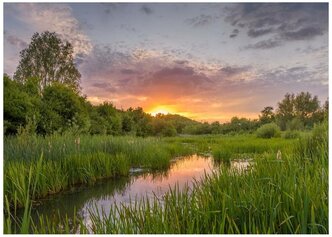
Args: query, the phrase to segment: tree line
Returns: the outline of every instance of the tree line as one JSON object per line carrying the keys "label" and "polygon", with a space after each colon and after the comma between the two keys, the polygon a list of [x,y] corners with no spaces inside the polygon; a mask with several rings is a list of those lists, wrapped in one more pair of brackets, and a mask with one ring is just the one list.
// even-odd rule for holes
{"label": "tree line", "polygon": [[313,96],[308,92],[302,92],[296,95],[287,93],[283,99],[278,104],[276,111],[270,106],[265,107],[261,112],[258,119],[251,120],[244,118],[233,117],[230,122],[222,124],[218,122],[209,123],[205,122],[198,122],[179,115],[167,115],[159,114],[154,117],[144,112],[142,108],[117,109],[112,103],[105,102],[99,105],[93,105],[81,94],[79,85],[81,76],[75,65],[73,55],[73,46],[68,42],[64,42],[53,32],[46,32],[34,34],[28,47],[20,52],[20,61],[13,78],[4,74],[4,135],[12,135],[24,133],[46,135],[57,133],[62,134],[68,132],[76,133],[93,134],[152,136],[173,136],[177,134],[223,134],[247,132],[252,132],[262,125],[269,123],[275,123],[283,130],[299,130],[308,129],[327,118],[328,110],[328,101],[321,107],[317,96]]}

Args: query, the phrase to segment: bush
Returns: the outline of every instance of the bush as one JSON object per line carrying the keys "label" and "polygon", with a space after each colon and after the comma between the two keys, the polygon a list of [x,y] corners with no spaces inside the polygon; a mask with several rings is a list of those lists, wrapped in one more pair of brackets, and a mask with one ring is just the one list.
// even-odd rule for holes
{"label": "bush", "polygon": [[287,129],[292,131],[295,130],[303,130],[304,128],[304,123],[298,118],[293,118],[291,121],[287,122],[287,126],[286,124]]}
{"label": "bush", "polygon": [[165,136],[169,137],[174,136],[178,135],[177,134],[177,132],[174,126],[170,125],[171,126],[165,127],[162,131],[162,135]]}
{"label": "bush", "polygon": [[288,139],[293,139],[298,138],[300,137],[300,133],[298,131],[294,131],[288,130],[283,134],[283,138]]}
{"label": "bush", "polygon": [[328,159],[328,151],[329,153],[328,144],[328,123],[329,122],[325,121],[324,122],[320,124],[316,124],[310,135],[305,136],[300,138],[299,142],[295,147],[295,153],[299,159],[304,160],[323,162],[327,165]]}
{"label": "bush", "polygon": [[280,130],[278,126],[274,123],[270,123],[268,124],[262,125],[261,127],[257,129],[256,134],[257,137],[262,138],[269,138],[276,137],[280,136]]}

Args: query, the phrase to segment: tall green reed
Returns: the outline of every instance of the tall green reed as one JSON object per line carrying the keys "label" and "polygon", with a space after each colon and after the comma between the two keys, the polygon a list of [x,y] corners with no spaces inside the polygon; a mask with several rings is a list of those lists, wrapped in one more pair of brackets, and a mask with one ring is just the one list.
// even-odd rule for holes
{"label": "tall green reed", "polygon": [[201,183],[197,183],[192,190],[171,190],[162,201],[156,199],[137,201],[133,206],[118,208],[112,211],[109,216],[97,215],[92,218],[95,233],[196,233],[209,234],[216,233],[220,234],[229,233],[235,234],[286,233],[328,233],[328,153],[327,130],[320,138],[314,134],[302,141],[297,144],[304,149],[296,148],[283,153],[283,160],[277,160],[275,153],[260,153],[260,159],[255,160],[254,168],[250,171],[240,173],[222,166],[221,171],[205,178]]}

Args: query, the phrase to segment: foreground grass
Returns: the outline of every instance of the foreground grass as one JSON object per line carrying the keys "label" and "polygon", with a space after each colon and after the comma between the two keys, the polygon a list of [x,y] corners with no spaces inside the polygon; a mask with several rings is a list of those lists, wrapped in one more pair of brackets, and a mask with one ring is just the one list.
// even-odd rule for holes
{"label": "foreground grass", "polygon": [[[93,233],[328,233],[328,151],[327,124],[316,129],[313,134],[298,141],[294,140],[287,141],[280,138],[267,140],[261,139],[256,139],[251,136],[239,136],[231,137],[213,136],[168,138],[161,140],[150,140],[157,144],[154,148],[166,150],[168,157],[182,153],[210,151],[219,159],[223,160],[223,156],[218,157],[218,150],[228,150],[232,158],[255,156],[255,164],[251,171],[240,174],[233,170],[225,168],[220,173],[208,177],[201,183],[197,183],[192,190],[171,190],[162,201],[157,199],[137,201],[135,205],[127,207],[114,207],[108,216],[103,213],[91,212],[92,220],[92,227],[85,226],[80,219],[73,219],[74,225],[64,218],[62,229],[47,218],[40,217],[39,224],[31,223],[29,232],[38,233],[68,233],[73,231],[70,226],[74,226],[75,232],[85,233],[89,231]],[[97,147],[95,151],[102,152],[100,156],[118,156],[117,164],[124,162],[128,165],[139,165],[150,164],[149,162],[144,163],[134,154],[131,159],[125,151],[131,150],[140,151],[130,146],[136,143],[127,138],[117,138],[120,145],[113,141],[113,153],[108,146],[102,145],[95,141]],[[77,160],[76,167],[90,158],[78,158],[74,148],[72,153],[68,153],[69,160]],[[87,141],[85,149],[84,154],[92,154],[91,143]],[[283,157],[282,161],[276,160],[276,150],[282,150]],[[7,217],[5,224],[5,232],[11,232],[10,222]],[[56,162],[58,158],[54,155],[43,160]],[[89,162],[90,166],[96,163],[96,159],[93,155]],[[30,164],[35,164],[33,156],[27,156]],[[159,160],[158,156],[153,156],[151,164]],[[20,159],[12,158],[12,162],[23,163]],[[15,196],[18,190],[13,189]],[[152,150],[152,154],[156,154],[156,150]],[[149,140],[141,139],[142,143]],[[31,148],[31,154],[36,151]],[[90,169],[97,169],[99,166]]]}
{"label": "foreground grass", "polygon": [[251,171],[241,174],[231,169],[223,169],[220,174],[214,174],[195,186],[191,193],[187,190],[180,191],[176,189],[170,192],[162,202],[156,199],[152,201],[145,200],[138,202],[134,206],[117,208],[111,211],[109,216],[103,215],[93,215],[92,222],[93,233],[228,233],[254,234],[263,233],[328,233],[328,150],[327,125],[316,129],[311,136],[301,139],[296,145],[294,150],[290,154],[285,154],[283,160],[276,160],[275,154],[264,153],[256,162]]}
{"label": "foreground grass", "polygon": [[[192,148],[176,143],[171,144],[164,142],[157,138],[116,137],[102,136],[83,136],[79,137],[68,136],[64,137],[56,136],[51,137],[31,137],[5,138],[4,165],[4,194],[12,206],[23,207],[28,196],[33,200],[43,197],[47,195],[56,193],[79,184],[92,184],[99,179],[128,175],[130,167],[141,167],[151,170],[164,169],[168,167],[171,159],[176,156],[185,155],[193,153]],[[31,184],[35,182],[37,175],[39,175],[34,194],[29,193],[29,189]],[[43,153],[43,159],[40,165],[37,165],[39,158]],[[30,184],[28,180],[30,169],[32,173]]]}

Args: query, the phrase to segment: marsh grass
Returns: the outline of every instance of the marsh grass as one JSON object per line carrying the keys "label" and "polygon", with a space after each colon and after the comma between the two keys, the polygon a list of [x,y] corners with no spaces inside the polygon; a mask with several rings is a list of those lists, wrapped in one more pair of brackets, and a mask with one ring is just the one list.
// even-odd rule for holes
{"label": "marsh grass", "polygon": [[257,159],[254,168],[249,172],[238,173],[224,166],[219,174],[208,176],[200,183],[196,183],[192,191],[187,189],[182,190],[176,189],[170,190],[161,203],[158,199],[137,201],[133,206],[120,208],[115,207],[115,211],[111,211],[109,216],[101,215],[95,215],[92,219],[95,233],[134,233],[161,234],[166,233],[179,234],[197,233],[204,234],[229,234],[294,233],[301,234],[316,233],[328,234],[328,156],[327,149],[328,141],[324,134],[319,137],[321,146],[315,147],[309,147],[317,143],[317,137],[313,136],[303,138],[298,144],[302,149],[297,148],[291,152],[284,155],[282,160],[276,160],[275,154],[262,153],[260,159]]}
{"label": "marsh grass", "polygon": [[[219,174],[208,176],[200,183],[196,183],[193,190],[183,189],[185,190],[173,189],[167,194],[162,202],[156,199],[151,201],[143,200],[130,207],[118,208],[116,212],[110,212],[109,216],[98,215],[93,218],[94,233],[188,233],[218,234],[229,233],[238,234],[283,233],[300,233],[304,234],[313,233],[328,233],[328,149],[327,130],[323,128],[324,133],[314,131],[313,135],[305,137],[298,141],[294,150],[287,148],[288,152],[284,151],[283,160],[276,160],[275,154],[264,152],[259,154],[260,158],[255,160],[255,166],[251,171],[239,174],[224,166]],[[277,142],[274,149],[279,149]],[[322,130],[321,126],[317,130]]]}
{"label": "marsh grass", "polygon": [[[31,166],[30,167],[28,175],[27,186],[27,187],[24,198],[25,203],[24,204],[24,209],[23,216],[21,220],[18,220],[16,217],[17,206],[15,201],[14,210],[14,212],[11,210],[7,195],[4,195],[5,202],[4,205],[5,205],[4,212],[5,216],[4,221],[4,233],[10,234],[13,233],[17,233],[17,231],[16,230],[12,231],[13,226],[12,224],[12,220],[14,220],[19,227],[19,231],[21,234],[25,234],[29,233],[30,226],[31,222],[31,211],[32,207],[31,196],[34,196],[39,179],[40,175],[41,174],[36,174],[34,180],[33,177],[33,170]],[[43,154],[41,154],[40,158],[38,161],[36,165],[37,169],[40,167],[43,161]],[[15,191],[14,196],[14,197],[16,201],[17,196]]]}
{"label": "marsh grass", "polygon": [[[93,184],[96,180],[104,178],[109,178],[128,175],[130,167],[143,167],[147,169],[154,170],[166,169],[170,164],[170,160],[175,156],[191,154],[193,151],[190,147],[182,146],[176,143],[166,143],[157,138],[116,137],[98,136],[67,137],[53,136],[44,138],[33,136],[31,139],[18,137],[5,138],[4,163],[4,193],[7,197],[9,203],[13,206],[24,207],[30,186],[27,178],[31,169],[32,175],[31,179],[34,181],[39,173],[39,179],[36,185],[36,189],[33,196],[30,195],[31,201],[48,195],[57,193],[80,184]],[[43,152],[44,158],[40,164],[37,161]]]}
{"label": "marsh grass", "polygon": [[275,138],[267,139],[257,138],[252,135],[250,136],[246,136],[233,137],[225,138],[219,138],[218,142],[212,143],[212,154],[215,159],[223,161],[229,161],[233,159],[250,159],[260,157],[256,156],[264,153],[277,154],[278,149],[283,153],[289,153],[297,140],[284,139],[280,138]]}
{"label": "marsh grass", "polygon": [[[307,135],[295,140],[278,138],[266,139],[254,138],[250,136],[224,137],[220,136],[210,137],[169,138],[164,140],[152,141],[162,145],[169,156],[181,153],[196,152],[200,149],[206,149],[215,152],[221,151],[220,156],[228,156],[231,160],[233,154],[246,156],[253,155],[255,163],[251,171],[239,172],[222,165],[220,172],[207,176],[201,181],[196,181],[193,189],[185,188],[181,190],[177,187],[169,190],[162,200],[157,198],[137,200],[131,205],[127,206],[119,204],[111,207],[109,212],[90,210],[91,225],[87,226],[82,220],[74,218],[76,228],[75,233],[165,234],[191,233],[200,234],[256,234],[267,233],[328,234],[328,146],[327,123],[315,128],[312,135]],[[72,225],[68,219],[63,219],[60,227],[47,217],[40,216],[39,222],[44,224],[32,225],[31,233],[66,233],[73,232]],[[121,157],[125,157],[136,149],[127,147],[127,153],[121,153],[122,145],[121,140],[115,148],[106,147],[100,155],[108,154],[112,155],[117,154]],[[141,164],[137,155],[132,156],[131,164]],[[282,153],[282,160],[276,160],[276,152],[279,148]],[[76,157],[75,152],[70,160],[83,159]],[[192,149],[186,150],[184,143],[189,145]],[[11,231],[6,222],[4,230]],[[149,164],[151,158],[147,157],[145,161]],[[30,197],[24,191],[22,197]],[[90,160],[88,154],[83,160]],[[7,210],[9,205],[7,200]]]}

